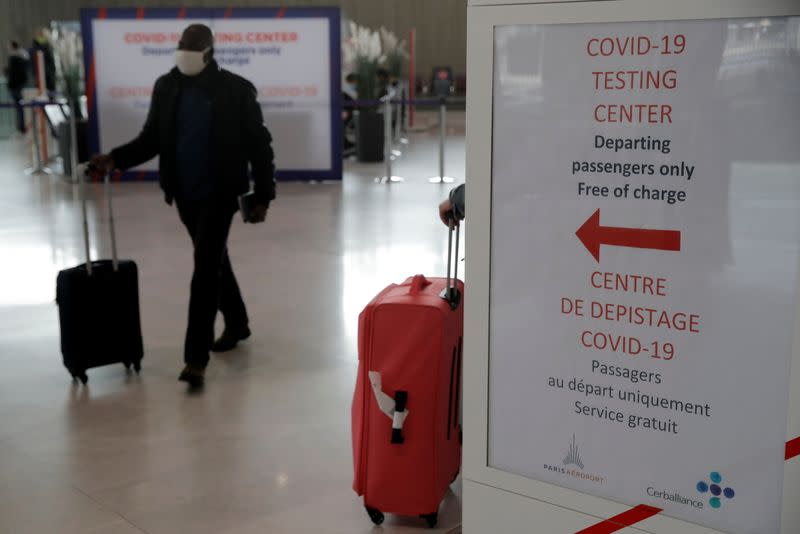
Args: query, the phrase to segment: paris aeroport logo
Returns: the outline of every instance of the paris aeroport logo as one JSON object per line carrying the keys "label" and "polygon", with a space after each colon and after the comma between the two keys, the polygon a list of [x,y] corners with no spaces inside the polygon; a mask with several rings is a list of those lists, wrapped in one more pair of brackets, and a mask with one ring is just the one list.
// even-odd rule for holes
{"label": "paris aeroport logo", "polygon": [[581,459],[577,444],[575,435],[573,433],[573,438],[569,448],[568,452],[563,461],[564,466],[575,465],[580,469],[584,469],[584,465]]}
{"label": "paris aeroport logo", "polygon": [[568,446],[567,452],[560,464],[551,464],[545,463],[543,466],[545,470],[580,480],[589,482],[600,485],[604,484],[606,480],[604,476],[599,474],[584,472],[585,466],[580,453],[576,437],[573,433],[572,439]]}
{"label": "paris aeroport logo", "polygon": [[712,508],[717,509],[721,508],[723,503],[723,496],[725,501],[732,500],[735,496],[735,490],[731,487],[722,487],[722,475],[718,472],[714,471],[709,474],[710,481],[702,480],[698,482],[696,487],[698,492],[702,494],[710,494],[709,504]]}

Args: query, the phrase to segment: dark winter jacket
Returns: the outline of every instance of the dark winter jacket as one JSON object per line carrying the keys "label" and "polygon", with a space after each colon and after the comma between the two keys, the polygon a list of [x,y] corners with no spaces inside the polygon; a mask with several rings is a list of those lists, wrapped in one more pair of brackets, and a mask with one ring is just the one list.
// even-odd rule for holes
{"label": "dark winter jacket", "polygon": [[[250,178],[253,178],[255,195],[265,204],[275,198],[274,167],[274,155],[271,146],[272,137],[264,125],[261,107],[257,100],[257,92],[254,86],[244,78],[219,68],[213,60],[193,81],[201,85],[212,97],[211,149],[213,153],[210,177],[216,181],[214,190],[231,201],[250,189]],[[176,115],[182,81],[186,78],[174,67],[170,72],[156,80],[147,119],[140,134],[132,141],[113,150],[111,155],[117,168],[124,170],[159,156],[159,180],[167,201],[170,205],[178,192]]]}
{"label": "dark winter jacket", "polygon": [[18,49],[11,54],[8,61],[8,65],[6,69],[7,83],[10,90],[17,90],[22,88],[27,84],[28,60],[28,55],[24,50]]}
{"label": "dark winter jacket", "polygon": [[[36,56],[38,52],[42,51],[44,60],[45,86],[48,91],[53,92],[56,88],[56,67],[53,49],[49,42],[42,44],[35,40],[34,39],[31,51],[32,56]],[[32,65],[36,62],[32,59]],[[34,78],[36,75],[34,69]]]}

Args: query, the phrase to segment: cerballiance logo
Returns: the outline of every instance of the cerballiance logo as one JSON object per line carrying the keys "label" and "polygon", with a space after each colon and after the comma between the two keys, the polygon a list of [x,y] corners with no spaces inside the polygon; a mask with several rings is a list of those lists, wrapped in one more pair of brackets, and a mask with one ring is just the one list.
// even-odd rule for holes
{"label": "cerballiance logo", "polygon": [[718,510],[722,505],[722,501],[719,496],[723,495],[728,500],[735,498],[735,492],[733,488],[725,486],[724,491],[721,486],[722,482],[722,477],[719,472],[714,471],[710,473],[711,484],[703,480],[697,483],[696,489],[699,493],[706,494],[710,492],[712,496],[709,500],[711,507]]}
{"label": "cerballiance logo", "polygon": [[[735,490],[731,487],[722,488],[722,477],[719,472],[714,471],[709,474],[710,482],[702,480],[697,483],[696,488],[699,493],[706,495],[711,494],[708,504],[714,509],[722,508],[723,500],[719,497],[723,496],[727,500],[732,500],[735,496]],[[652,487],[647,488],[648,495],[659,499],[685,505],[689,505],[696,509],[706,509],[704,501],[699,501],[682,496],[678,492],[669,490],[658,490]]]}
{"label": "cerballiance logo", "polygon": [[[605,481],[605,477],[595,474],[585,473],[583,470],[585,466],[581,458],[577,442],[576,437],[573,433],[572,441],[569,445],[567,453],[562,462],[562,465],[557,465],[543,464],[544,469],[571,477],[596,483],[602,485]],[[578,469],[567,469],[571,465],[575,465]]]}
{"label": "cerballiance logo", "polygon": [[656,489],[652,487],[647,487],[647,495],[658,499],[684,505],[688,505],[696,509],[703,509],[705,504],[701,501],[697,501],[680,495],[677,491]]}

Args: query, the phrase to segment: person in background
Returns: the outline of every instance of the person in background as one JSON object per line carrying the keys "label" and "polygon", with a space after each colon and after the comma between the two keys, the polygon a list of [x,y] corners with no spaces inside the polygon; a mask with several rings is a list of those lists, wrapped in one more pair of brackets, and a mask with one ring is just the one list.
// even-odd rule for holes
{"label": "person in background", "polygon": [[462,184],[451,190],[448,198],[439,204],[439,216],[443,223],[448,226],[451,220],[455,221],[456,225],[465,218],[465,184]]}
{"label": "person in background", "polygon": [[378,97],[382,98],[389,93],[390,81],[390,76],[389,71],[384,68],[379,68],[376,73],[377,81]]}
{"label": "person in background", "polygon": [[[182,33],[175,56],[176,67],[156,81],[146,122],[138,137],[108,154],[94,156],[91,163],[106,172],[133,167],[159,156],[160,184],[169,205],[175,200],[180,218],[186,227],[194,245],[194,263],[184,355],[185,367],[178,378],[194,389],[202,388],[210,351],[227,352],[251,335],[248,316],[227,252],[227,240],[233,217],[238,208],[238,197],[250,190],[250,173],[254,182],[255,209],[250,222],[264,222],[270,202],[275,198],[274,159],[270,134],[265,126],[255,87],[248,80],[220,68],[214,58],[214,42],[211,28],[200,24],[192,24]],[[214,341],[214,324],[218,309],[223,313],[225,328],[220,338]]]}
{"label": "person in background", "polygon": [[20,47],[19,43],[15,41],[11,41],[9,45],[9,57],[8,64],[5,70],[7,80],[7,84],[12,98],[16,106],[16,127],[18,132],[24,134],[26,130],[23,106],[19,103],[22,99],[22,92],[27,82],[28,62],[28,55],[26,51]]}
{"label": "person in background", "polygon": [[346,76],[344,86],[342,90],[342,97],[344,105],[342,111],[343,133],[343,156],[347,157],[351,155],[355,152],[355,143],[347,137],[352,128],[355,110],[352,104],[358,98],[357,85],[358,78],[355,73],[351,73]]}
{"label": "person in background", "polygon": [[357,100],[358,96],[358,78],[357,74],[353,73],[349,73],[345,78],[345,82],[344,86],[342,90],[344,95],[346,99],[349,98],[349,100]]}
{"label": "person in background", "polygon": [[[35,70],[35,57],[40,50],[43,54],[44,60],[45,86],[47,91],[50,95],[56,91],[56,70],[55,59],[53,49],[50,43],[49,31],[45,28],[41,28],[37,32],[34,38],[31,51],[32,63]],[[34,79],[36,79],[36,72],[34,69]]]}

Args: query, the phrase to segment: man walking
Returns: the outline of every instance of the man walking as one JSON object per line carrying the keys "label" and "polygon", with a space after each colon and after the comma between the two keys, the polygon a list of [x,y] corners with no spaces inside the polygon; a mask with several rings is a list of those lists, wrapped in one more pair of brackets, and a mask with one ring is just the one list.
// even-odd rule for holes
{"label": "man walking", "polygon": [[[238,208],[238,197],[249,191],[248,163],[254,183],[256,206],[250,222],[263,222],[270,202],[275,198],[274,167],[270,133],[263,124],[263,116],[254,86],[243,78],[219,68],[213,57],[213,33],[206,25],[194,24],[183,31],[176,55],[176,67],[156,81],[147,119],[141,133],[132,141],[111,151],[110,155],[97,155],[92,158],[93,164],[106,171],[131,168],[159,155],[160,184],[168,204],[176,201],[179,214],[192,239],[194,247],[194,263],[184,357],[186,365],[179,378],[193,388],[202,388],[210,350],[219,352],[233,349],[238,342],[250,336],[247,312],[227,254],[227,239],[233,216]],[[226,327],[220,338],[214,342],[214,323],[218,308],[222,312]]]}
{"label": "man walking", "polygon": [[26,130],[23,108],[20,103],[22,99],[22,92],[27,82],[28,60],[28,55],[26,51],[20,47],[19,43],[15,41],[11,41],[9,45],[9,54],[8,65],[6,69],[7,83],[12,99],[15,103],[16,123],[17,131],[24,134]]}
{"label": "man walking", "polygon": [[[56,70],[55,57],[52,45],[50,41],[50,31],[46,28],[40,28],[34,37],[31,50],[34,57],[36,57],[38,52],[42,52],[44,61],[43,70],[45,77],[44,83],[49,96],[52,96],[56,89]],[[38,75],[35,73],[34,78]]]}

